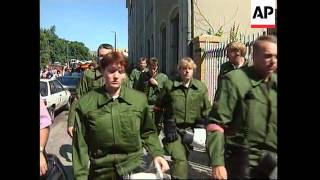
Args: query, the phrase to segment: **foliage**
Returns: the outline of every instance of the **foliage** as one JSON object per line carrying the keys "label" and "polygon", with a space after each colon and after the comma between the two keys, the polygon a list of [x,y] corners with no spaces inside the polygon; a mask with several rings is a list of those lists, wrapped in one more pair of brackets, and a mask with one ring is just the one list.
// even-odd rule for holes
{"label": "foliage", "polygon": [[40,28],[40,61],[41,67],[48,64],[56,62],[59,62],[63,64],[67,62],[71,59],[75,59],[84,60],[92,59],[92,57],[89,52],[89,49],[83,44],[85,43],[74,41],[69,41],[58,37],[55,32],[56,28],[57,27],[53,26],[47,29],[43,28]]}
{"label": "foliage", "polygon": [[229,36],[230,43],[231,42],[239,41],[240,36],[239,29],[239,23],[236,28],[235,22],[234,21],[233,27],[232,25]]}

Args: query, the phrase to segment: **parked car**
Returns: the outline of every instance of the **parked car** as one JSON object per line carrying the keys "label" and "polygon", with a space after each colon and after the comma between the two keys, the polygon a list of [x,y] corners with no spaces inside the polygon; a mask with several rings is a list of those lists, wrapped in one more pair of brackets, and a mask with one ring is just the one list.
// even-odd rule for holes
{"label": "parked car", "polygon": [[54,116],[55,112],[56,111],[62,108],[68,110],[70,107],[70,101],[71,95],[70,91],[63,87],[63,86],[58,80],[54,79],[40,79],[40,95],[47,107],[52,120],[54,120],[55,114]]}
{"label": "parked car", "polygon": [[83,74],[82,72],[72,72],[71,76],[76,77],[80,77],[81,78]]}
{"label": "parked car", "polygon": [[72,103],[76,95],[76,88],[79,82],[81,77],[77,76],[60,76],[62,77],[57,77],[57,81],[58,79],[66,90],[67,88],[71,93],[71,103]]}

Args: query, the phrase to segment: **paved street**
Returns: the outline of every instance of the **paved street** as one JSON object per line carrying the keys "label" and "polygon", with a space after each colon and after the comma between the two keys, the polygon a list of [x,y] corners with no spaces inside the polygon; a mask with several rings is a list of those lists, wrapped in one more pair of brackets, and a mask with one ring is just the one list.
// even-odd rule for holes
{"label": "paved street", "polygon": [[68,111],[63,111],[63,112],[56,114],[56,117],[51,127],[48,141],[46,149],[47,152],[50,153],[57,155],[65,167],[68,177],[69,180],[73,180],[72,165],[72,159],[71,161],[72,155],[72,140],[69,136],[66,131],[67,129],[67,119]]}
{"label": "paved street", "polygon": [[[72,139],[68,135],[66,131],[67,127],[67,119],[68,111],[65,111],[56,113],[56,117],[52,126],[51,126],[49,138],[46,149],[48,153],[56,154],[59,158],[63,164],[68,175],[69,180],[73,180],[72,163]],[[212,169],[208,167],[209,162],[209,158],[205,152],[195,151],[190,154],[189,159],[189,179],[208,179]]]}

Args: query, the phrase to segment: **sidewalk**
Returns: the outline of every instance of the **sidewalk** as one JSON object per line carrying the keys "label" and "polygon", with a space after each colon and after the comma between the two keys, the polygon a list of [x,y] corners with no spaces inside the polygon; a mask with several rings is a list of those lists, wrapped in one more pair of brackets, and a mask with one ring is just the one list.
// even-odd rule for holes
{"label": "sidewalk", "polygon": [[67,119],[68,111],[64,111],[59,114],[56,117],[53,124],[51,125],[49,137],[48,142],[46,147],[46,151],[49,153],[57,155],[57,156],[61,161],[65,168],[69,180],[74,180],[73,176],[72,161],[71,162],[72,156],[72,140],[67,133]]}

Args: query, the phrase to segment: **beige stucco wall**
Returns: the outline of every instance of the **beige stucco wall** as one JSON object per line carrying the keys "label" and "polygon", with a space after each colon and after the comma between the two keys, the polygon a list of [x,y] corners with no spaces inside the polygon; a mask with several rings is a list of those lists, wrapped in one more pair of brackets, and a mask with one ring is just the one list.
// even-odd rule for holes
{"label": "beige stucco wall", "polygon": [[208,24],[203,20],[204,18],[199,15],[199,11],[196,7],[195,4],[198,4],[200,10],[204,16],[215,29],[216,32],[219,28],[219,27],[223,25],[223,29],[224,33],[222,37],[222,41],[229,38],[229,33],[232,26],[234,22],[238,25],[239,23],[239,30],[241,34],[250,35],[250,34],[260,32],[264,30],[260,28],[258,29],[254,29],[250,27],[251,5],[251,0],[194,0],[194,7],[193,5],[194,11],[194,37],[198,36],[202,34],[206,34],[206,32],[209,28]]}

